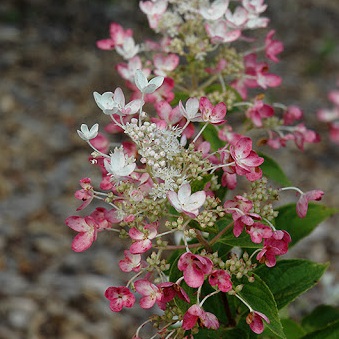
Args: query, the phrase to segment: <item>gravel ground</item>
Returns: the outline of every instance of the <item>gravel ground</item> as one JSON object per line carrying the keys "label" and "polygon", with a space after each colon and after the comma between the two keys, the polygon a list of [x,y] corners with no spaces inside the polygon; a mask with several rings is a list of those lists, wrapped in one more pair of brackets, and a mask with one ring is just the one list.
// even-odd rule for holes
{"label": "gravel ground", "polygon": [[[109,285],[122,284],[125,278],[114,265],[123,249],[121,242],[103,233],[89,251],[80,254],[72,253],[70,246],[74,233],[64,225],[64,218],[75,213],[78,202],[72,197],[80,179],[93,173],[87,162],[88,150],[74,132],[81,123],[105,122],[105,117],[99,113],[92,98],[92,91],[101,92],[114,89],[121,82],[114,72],[114,66],[118,59],[112,53],[96,50],[95,40],[106,37],[109,21],[116,21],[127,27],[139,28],[137,38],[141,35],[145,19],[141,13],[133,10],[137,1],[84,1],[5,0],[0,3],[0,109],[1,123],[0,146],[2,158],[0,165],[0,338],[8,339],[63,338],[67,339],[100,338],[124,339],[132,337],[134,324],[141,323],[146,314],[135,309],[113,315],[109,310],[102,293]],[[322,188],[326,193],[324,202],[334,207],[339,205],[338,168],[338,147],[328,141],[325,128],[316,122],[315,113],[318,108],[327,105],[326,94],[334,85],[339,72],[339,0],[270,1],[271,8],[268,13],[278,37],[285,42],[286,48],[275,71],[284,77],[284,84],[272,94],[273,100],[300,105],[305,111],[308,125],[319,130],[323,137],[323,143],[307,147],[303,155],[292,147],[278,153],[284,168],[297,185],[305,189]],[[293,250],[293,255],[321,262],[332,261],[325,283],[298,300],[292,311],[298,316],[318,303],[334,301],[339,269],[339,244],[338,217],[333,217]]]}

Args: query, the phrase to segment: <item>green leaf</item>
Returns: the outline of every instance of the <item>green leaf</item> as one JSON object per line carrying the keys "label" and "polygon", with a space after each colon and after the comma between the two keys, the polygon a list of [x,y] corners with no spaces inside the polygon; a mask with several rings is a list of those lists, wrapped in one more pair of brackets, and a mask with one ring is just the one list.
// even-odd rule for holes
{"label": "green leaf", "polygon": [[214,152],[221,148],[225,146],[225,142],[219,139],[217,129],[212,124],[208,124],[204,130],[202,134],[205,140],[206,140],[210,143],[211,147],[211,150]]}
{"label": "green leaf", "polygon": [[336,321],[330,324],[326,327],[320,330],[313,332],[310,333],[302,337],[302,339],[338,339],[339,337],[339,320]]}
{"label": "green leaf", "polygon": [[[254,274],[255,280],[253,283],[249,283],[245,277],[243,281],[244,283],[243,289],[238,294],[251,306],[253,310],[260,312],[266,315],[271,323],[265,323],[265,327],[268,327],[276,336],[276,338],[286,338],[279,317],[277,306],[272,293],[269,288],[265,283],[258,275]],[[245,317],[247,316],[248,312],[246,312]]]}
{"label": "green leaf", "polygon": [[301,294],[305,292],[317,283],[320,278],[327,268],[329,264],[319,264],[307,260],[295,259],[291,259],[289,260],[281,260],[277,262],[276,266],[269,268],[263,265],[256,269],[255,272],[266,284],[273,294],[277,304],[278,309],[280,309],[291,302]]}
{"label": "green leaf", "polygon": [[304,329],[308,332],[311,332],[325,327],[339,319],[339,309],[329,305],[321,305],[316,308],[308,315],[302,320],[302,325]]}
{"label": "green leaf", "polygon": [[305,333],[304,329],[297,323],[291,319],[281,319],[284,331],[285,334],[288,339],[298,339],[302,337]]}
{"label": "green leaf", "polygon": [[[294,321],[290,319],[281,319],[281,322],[287,339],[300,339],[303,335],[307,334],[306,333],[300,325]],[[275,339],[276,337],[270,330],[267,326],[262,334],[262,338],[265,339]]]}
{"label": "green leaf", "polygon": [[296,204],[292,203],[283,206],[277,209],[279,213],[275,220],[275,225],[277,229],[282,229],[287,231],[291,235],[292,241],[289,245],[290,248],[297,243],[297,242],[311,233],[318,225],[329,217],[339,212],[339,210],[325,206],[325,205],[313,203],[309,203],[308,210],[307,214],[305,218],[301,218],[297,216],[296,209]]}
{"label": "green leaf", "polygon": [[287,177],[277,162],[268,156],[258,151],[258,155],[264,158],[264,163],[259,167],[263,170],[263,175],[272,180],[284,186],[290,186],[291,184],[290,180]]}
{"label": "green leaf", "polygon": [[175,96],[173,100],[171,102],[172,107],[176,106],[177,104],[178,106],[180,99],[185,105],[185,101],[189,98],[189,95],[187,93],[183,92],[175,92]]}

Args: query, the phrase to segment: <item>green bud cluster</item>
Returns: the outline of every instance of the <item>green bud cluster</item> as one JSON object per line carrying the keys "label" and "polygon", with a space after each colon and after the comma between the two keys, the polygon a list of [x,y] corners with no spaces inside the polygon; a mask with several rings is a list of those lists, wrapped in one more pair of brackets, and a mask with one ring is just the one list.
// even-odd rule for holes
{"label": "green bud cluster", "polygon": [[277,217],[278,212],[273,209],[272,201],[277,201],[279,198],[278,190],[267,186],[268,182],[267,177],[262,177],[261,179],[256,181],[251,184],[251,192],[242,195],[253,202],[253,207],[251,212],[259,214],[261,217],[266,219],[270,221]]}

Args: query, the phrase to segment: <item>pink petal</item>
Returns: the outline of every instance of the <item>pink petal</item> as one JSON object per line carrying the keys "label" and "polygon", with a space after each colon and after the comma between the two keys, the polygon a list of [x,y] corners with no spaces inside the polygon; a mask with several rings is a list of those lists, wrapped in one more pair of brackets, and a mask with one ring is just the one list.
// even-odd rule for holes
{"label": "pink petal", "polygon": [[65,221],[66,225],[72,229],[78,232],[86,232],[91,230],[92,228],[87,223],[84,218],[77,216],[69,216]]}
{"label": "pink petal", "polygon": [[88,249],[92,244],[95,240],[97,236],[97,232],[93,230],[92,232],[86,232],[77,234],[73,240],[72,245],[72,250],[76,252],[82,252]]}

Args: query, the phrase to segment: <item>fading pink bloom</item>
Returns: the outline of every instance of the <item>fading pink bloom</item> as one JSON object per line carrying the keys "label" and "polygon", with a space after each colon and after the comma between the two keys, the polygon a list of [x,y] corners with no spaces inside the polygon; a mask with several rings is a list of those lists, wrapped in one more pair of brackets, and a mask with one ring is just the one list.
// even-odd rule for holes
{"label": "fading pink bloom", "polygon": [[199,111],[199,101],[198,99],[193,97],[194,98],[189,98],[186,102],[185,108],[181,101],[180,99],[179,104],[180,113],[187,119],[187,120],[195,122],[199,121],[203,121],[201,115]]}
{"label": "fading pink bloom", "polygon": [[134,83],[134,77],[136,70],[141,69],[146,76],[147,78],[150,74],[150,69],[146,68],[143,68],[142,65],[141,60],[139,56],[134,56],[134,57],[128,60],[127,63],[121,63],[117,64],[116,69],[120,76],[124,79],[130,81],[128,82]]}
{"label": "fading pink bloom", "polygon": [[229,0],[216,0],[209,4],[205,3],[200,6],[199,12],[204,19],[211,21],[215,21],[221,18],[225,13],[227,9],[229,4]]}
{"label": "fading pink bloom", "polygon": [[66,225],[75,231],[79,232],[75,237],[72,242],[72,250],[76,252],[82,252],[88,249],[97,238],[98,226],[94,219],[90,215],[84,218],[77,216],[69,216],[65,221]]}
{"label": "fading pink bloom", "polygon": [[124,250],[124,259],[123,259],[119,261],[119,265],[120,269],[124,272],[129,272],[133,271],[135,272],[139,272],[141,268],[141,255],[139,254],[133,254],[129,251],[128,250]]}
{"label": "fading pink bloom", "polygon": [[312,190],[301,194],[301,195],[297,203],[296,208],[297,213],[300,218],[302,218],[306,217],[308,206],[309,201],[321,201],[323,194],[324,196],[324,192],[320,190]]}
{"label": "fading pink bloom", "polygon": [[230,27],[234,28],[232,29],[237,29],[241,28],[245,25],[248,20],[248,13],[243,7],[239,6],[237,6],[234,11],[233,13],[228,9],[225,14],[225,16],[226,20]]}
{"label": "fading pink bloom", "polygon": [[121,46],[126,38],[131,37],[133,33],[131,29],[124,30],[122,26],[116,23],[112,23],[111,22],[109,31],[110,33],[110,39],[105,39],[97,41],[97,47],[104,50],[111,50],[115,48],[117,46]]}
{"label": "fading pink bloom", "polygon": [[129,231],[129,235],[134,242],[132,244],[130,248],[130,252],[133,254],[138,254],[143,253],[149,250],[152,246],[152,242],[151,240],[155,238],[157,234],[157,223],[152,223],[154,224],[146,224],[141,231],[135,227],[131,228]]}
{"label": "fading pink bloom", "polygon": [[284,126],[285,125],[291,125],[296,121],[302,119],[303,115],[303,114],[302,110],[298,107],[294,105],[291,105],[290,107],[289,105],[283,115]]}
{"label": "fading pink bloom", "polygon": [[282,230],[283,231],[279,230],[274,232],[270,238],[264,240],[264,246],[262,250],[257,254],[256,259],[261,263],[265,263],[267,267],[271,267],[275,266],[276,262],[276,256],[286,254],[288,250],[288,245],[291,241],[291,237],[286,231]]}
{"label": "fading pink bloom", "polygon": [[139,6],[142,12],[144,12],[147,16],[149,22],[150,28],[155,29],[159,26],[158,25],[159,21],[166,10],[167,8],[167,0],[155,0],[151,1],[141,1],[139,2]]}
{"label": "fading pink bloom", "polygon": [[217,317],[213,314],[209,312],[205,312],[199,305],[195,304],[190,307],[185,314],[183,318],[182,328],[185,330],[189,330],[191,329],[198,323],[199,326],[212,329],[216,329],[215,330],[219,328],[219,323]]}
{"label": "fading pink bloom", "polygon": [[295,143],[298,148],[303,151],[304,149],[304,145],[306,142],[311,143],[316,143],[320,142],[320,135],[316,132],[307,128],[303,123],[301,123],[296,126],[295,125],[295,129],[293,133]]}
{"label": "fading pink bloom", "polygon": [[[181,119],[183,118],[180,112],[179,106],[173,107],[166,101],[155,102],[155,108],[159,117],[164,124],[164,127],[171,126],[178,124]],[[157,123],[157,120],[154,121]]]}
{"label": "fading pink bloom", "polygon": [[190,302],[190,298],[189,297],[183,288],[179,285],[175,283],[171,282],[166,282],[158,284],[158,286],[162,292],[162,302],[166,303],[170,301],[176,296],[182,300],[189,303]]}
{"label": "fading pink bloom", "polygon": [[123,286],[113,287],[114,286],[107,288],[105,292],[105,296],[110,302],[110,309],[114,312],[119,312],[121,311],[123,307],[131,308],[134,305],[135,301],[135,297],[130,291],[127,287]]}
{"label": "fading pink bloom", "polygon": [[134,40],[133,37],[128,37],[126,38],[125,38],[122,45],[120,45],[116,46],[116,52],[120,55],[126,60],[128,60],[136,56],[136,54],[138,54],[140,47],[139,45],[136,45]]}
{"label": "fading pink bloom", "polygon": [[203,121],[205,122],[209,122],[213,124],[221,124],[225,122],[224,118],[226,114],[227,108],[226,110],[226,105],[222,102],[219,103],[215,106],[213,106],[209,99],[206,97],[201,97],[200,99],[199,106],[202,116]]}
{"label": "fading pink bloom", "polygon": [[213,262],[209,258],[198,255],[193,254],[190,252],[186,252],[179,258],[178,265],[178,269],[184,272],[184,279],[188,286],[195,288],[202,286],[206,275],[210,274],[213,266]]}
{"label": "fading pink bloom", "polygon": [[219,269],[220,270],[215,270],[210,274],[209,278],[209,282],[211,286],[217,286],[219,290],[223,292],[227,292],[231,290],[232,288],[232,283],[230,274],[227,271]]}
{"label": "fading pink bloom", "polygon": [[274,110],[271,106],[266,104],[261,100],[257,98],[256,98],[252,106],[247,110],[246,114],[251,120],[256,127],[261,127],[263,126],[262,119],[268,118],[273,116],[274,114]]}
{"label": "fading pink bloom", "polygon": [[89,178],[84,178],[80,180],[80,185],[82,188],[81,190],[77,190],[75,193],[75,198],[76,198],[83,201],[83,202],[77,209],[77,211],[80,210],[84,209],[86,207],[90,204],[94,197],[93,187],[91,184],[91,179]]}
{"label": "fading pink bloom", "polygon": [[143,279],[135,281],[134,285],[137,292],[141,294],[143,296],[140,300],[140,306],[145,309],[151,308],[156,302],[163,311],[165,308],[165,303],[162,301],[163,295],[160,288],[155,285],[149,281],[145,279]]}
{"label": "fading pink bloom", "polygon": [[242,196],[238,195],[232,200],[227,200],[224,204],[224,208],[226,213],[231,213],[234,221],[234,225],[233,232],[236,237],[240,236],[245,226],[252,226],[255,220],[262,219],[258,214],[250,212],[253,206],[253,202]]}
{"label": "fading pink bloom", "polygon": [[278,62],[279,60],[277,57],[277,55],[281,53],[284,49],[283,43],[277,40],[273,40],[273,35],[275,34],[275,30],[271,30],[267,35],[265,39],[265,48],[266,56],[271,60],[275,62]]}
{"label": "fading pink bloom", "polygon": [[97,223],[97,227],[98,231],[102,231],[106,229],[111,228],[112,226],[111,222],[107,219],[107,215],[108,211],[105,208],[101,207],[97,207],[90,215],[95,221]]}
{"label": "fading pink bloom", "polygon": [[206,195],[205,191],[199,191],[191,194],[191,187],[189,183],[181,185],[177,193],[173,191],[168,191],[167,197],[172,206],[180,213],[182,212],[189,216],[189,217],[194,218],[198,216],[199,212],[199,208],[202,207],[206,199]]}
{"label": "fading pink bloom", "polygon": [[250,327],[253,332],[257,334],[261,334],[263,332],[264,328],[263,320],[264,320],[268,323],[270,323],[270,322],[266,315],[260,312],[255,311],[251,311],[246,318],[246,322]]}
{"label": "fading pink bloom", "polygon": [[263,158],[258,156],[256,152],[252,150],[252,140],[248,137],[242,137],[236,142],[231,144],[230,149],[230,154],[233,159],[235,163],[235,172],[239,175],[244,175],[251,174],[252,170],[260,165],[264,162]]}
{"label": "fading pink bloom", "polygon": [[272,229],[268,226],[258,222],[254,223],[245,231],[250,235],[250,236],[253,243],[258,243],[258,244],[262,242],[262,239],[266,239],[271,237],[273,234],[273,233]]}
{"label": "fading pink bloom", "polygon": [[164,77],[170,72],[174,70],[175,70],[179,63],[179,59],[178,55],[174,54],[162,55],[164,54],[158,54],[154,55],[153,60],[155,68],[154,73],[155,74],[159,76],[164,76]]}
{"label": "fading pink bloom", "polygon": [[228,43],[232,42],[238,39],[241,35],[241,31],[239,30],[231,30],[229,27],[228,23],[224,20],[218,20],[217,22],[207,23],[205,25],[205,29],[213,44]]}

